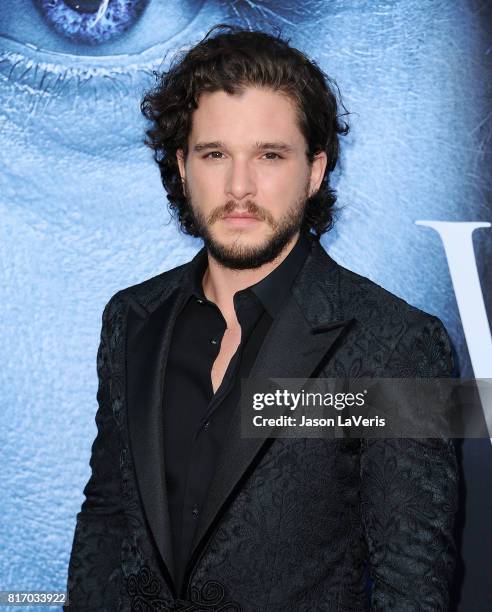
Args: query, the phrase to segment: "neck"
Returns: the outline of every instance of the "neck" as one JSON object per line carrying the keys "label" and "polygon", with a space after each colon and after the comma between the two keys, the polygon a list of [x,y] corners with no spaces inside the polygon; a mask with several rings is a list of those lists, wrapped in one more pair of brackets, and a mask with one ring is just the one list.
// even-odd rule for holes
{"label": "neck", "polygon": [[259,282],[280,265],[290,252],[296,243],[299,236],[299,231],[289,242],[275,259],[257,268],[241,270],[236,270],[224,267],[208,253],[208,266],[205,272],[202,283],[205,296],[216,304],[224,317],[228,328],[238,325],[233,300],[235,293]]}

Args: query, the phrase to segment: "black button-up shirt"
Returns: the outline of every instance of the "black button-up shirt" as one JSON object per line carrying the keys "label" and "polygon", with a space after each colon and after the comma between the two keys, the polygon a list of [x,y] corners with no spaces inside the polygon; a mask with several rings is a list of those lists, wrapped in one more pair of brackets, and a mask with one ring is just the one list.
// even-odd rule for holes
{"label": "black button-up shirt", "polygon": [[240,379],[248,376],[269,327],[285,302],[293,281],[303,264],[310,249],[309,238],[303,234],[280,265],[258,283],[234,294],[234,307],[241,329],[241,342],[230,362],[219,387],[214,395],[211,379],[212,366],[219,352],[222,338],[226,328],[226,323],[218,307],[204,296],[202,281],[208,262],[205,249],[194,262],[182,289],[188,295],[175,323],[165,374],[164,401],[164,429],[165,469],[177,583],[180,589],[198,519],[214,472],[232,411],[239,401]]}

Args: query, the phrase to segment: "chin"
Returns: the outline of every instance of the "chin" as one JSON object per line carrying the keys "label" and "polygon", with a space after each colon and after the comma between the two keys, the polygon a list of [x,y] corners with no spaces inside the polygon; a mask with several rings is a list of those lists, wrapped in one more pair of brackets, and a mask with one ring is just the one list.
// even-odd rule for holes
{"label": "chin", "polygon": [[236,248],[253,249],[267,245],[273,236],[273,232],[269,232],[264,230],[249,228],[236,228],[234,229],[217,232],[210,232],[210,236],[215,243],[222,246],[222,248],[229,248],[234,249]]}
{"label": "chin", "polygon": [[257,268],[276,259],[298,228],[294,226],[286,226],[283,231],[266,233],[255,232],[255,236],[249,232],[237,231],[232,235],[225,236],[220,232],[210,232],[207,236],[203,236],[204,242],[210,254],[220,263],[226,267],[237,270]]}

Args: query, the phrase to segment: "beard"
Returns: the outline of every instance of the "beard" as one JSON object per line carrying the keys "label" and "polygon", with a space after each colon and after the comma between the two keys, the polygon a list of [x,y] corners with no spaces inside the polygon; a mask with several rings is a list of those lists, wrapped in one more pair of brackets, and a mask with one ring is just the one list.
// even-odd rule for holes
{"label": "beard", "polygon": [[[276,259],[290,241],[301,228],[309,192],[309,183],[307,183],[302,196],[298,198],[277,221],[270,212],[249,200],[242,208],[233,201],[229,201],[225,205],[214,208],[206,218],[197,207],[193,206],[191,193],[187,185],[188,204],[192,214],[195,226],[209,254],[224,267],[236,270],[253,269],[257,268]],[[263,244],[249,246],[241,243],[241,236],[229,244],[222,243],[213,236],[210,228],[219,219],[237,210],[245,211],[271,226],[272,233]]]}

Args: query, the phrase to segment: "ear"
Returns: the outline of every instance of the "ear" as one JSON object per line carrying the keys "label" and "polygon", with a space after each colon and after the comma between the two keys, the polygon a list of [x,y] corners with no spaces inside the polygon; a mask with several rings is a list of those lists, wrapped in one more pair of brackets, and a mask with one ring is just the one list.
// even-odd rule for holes
{"label": "ear", "polygon": [[182,182],[184,182],[185,178],[185,162],[184,153],[182,149],[177,149],[176,154],[176,158],[181,178]]}
{"label": "ear", "polygon": [[327,157],[326,152],[322,151],[316,154],[314,158],[311,166],[310,185],[310,196],[314,195],[319,189],[324,176],[327,164]]}

